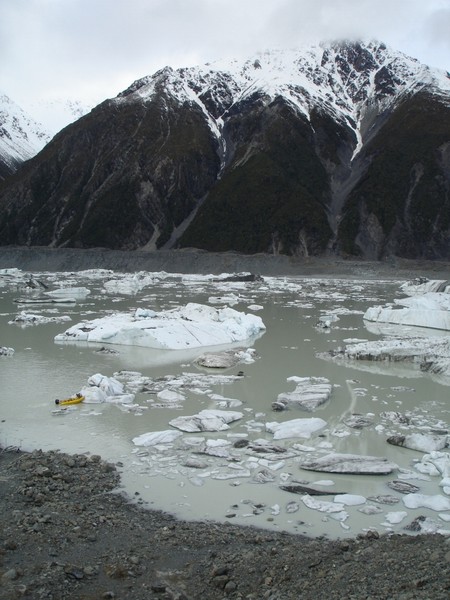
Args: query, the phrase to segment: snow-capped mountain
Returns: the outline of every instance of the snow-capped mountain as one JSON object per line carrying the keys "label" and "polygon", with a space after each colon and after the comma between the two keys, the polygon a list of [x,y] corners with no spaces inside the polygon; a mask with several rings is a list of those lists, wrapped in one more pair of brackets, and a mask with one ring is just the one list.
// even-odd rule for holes
{"label": "snow-capped mountain", "polygon": [[174,70],[169,67],[135,82],[115,98],[106,101],[60,133],[19,180],[0,192],[0,238],[5,243],[84,247],[101,246],[126,249],[191,246],[217,251],[266,252],[309,255],[336,252],[380,259],[388,255],[435,257],[450,257],[450,75],[428,67],[378,42],[335,42],[307,48],[261,53],[244,62],[228,61]]}
{"label": "snow-capped mountain", "polygon": [[46,129],[50,132],[52,136],[57,134],[60,130],[72,123],[89,112],[95,105],[95,101],[87,102],[74,99],[60,98],[53,98],[48,100],[30,101],[24,106],[29,114],[33,115],[33,117],[43,124]]}
{"label": "snow-capped mountain", "polygon": [[14,172],[21,163],[35,155],[50,139],[50,135],[41,124],[37,122],[12,100],[4,94],[0,93],[0,180]]}
{"label": "snow-capped mountain", "polygon": [[398,102],[402,95],[417,93],[422,89],[449,97],[450,91],[450,77],[448,73],[424,65],[415,59],[388,48],[385,44],[373,41],[365,45],[336,43],[296,49],[269,51],[257,54],[243,64],[236,60],[215,62],[204,66],[175,70],[166,68],[152,76],[140,79],[119,95],[119,99],[138,96],[147,101],[154,96],[163,80],[167,90],[179,101],[196,103],[210,121],[211,130],[220,138],[225,116],[235,103],[241,103],[255,94],[264,95],[273,100],[280,95],[307,118],[319,106],[337,120],[348,125],[354,130],[357,151],[361,146],[373,106],[379,112]]}

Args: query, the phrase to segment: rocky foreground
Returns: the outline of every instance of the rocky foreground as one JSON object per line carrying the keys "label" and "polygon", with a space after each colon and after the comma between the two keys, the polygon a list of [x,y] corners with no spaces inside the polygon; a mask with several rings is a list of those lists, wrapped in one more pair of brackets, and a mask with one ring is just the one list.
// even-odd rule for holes
{"label": "rocky foreground", "polygon": [[269,599],[274,600],[336,598],[356,599],[377,598],[402,600],[424,598],[438,600],[450,597],[450,539],[437,535],[406,535],[380,536],[373,532],[353,540],[331,541],[208,522],[185,523],[163,513],[149,510],[129,501],[118,492],[119,475],[114,465],[104,463],[99,456],[69,455],[53,452],[22,453],[12,449],[2,449],[0,453],[0,600],[24,599],[81,600],[111,598],[124,600]]}

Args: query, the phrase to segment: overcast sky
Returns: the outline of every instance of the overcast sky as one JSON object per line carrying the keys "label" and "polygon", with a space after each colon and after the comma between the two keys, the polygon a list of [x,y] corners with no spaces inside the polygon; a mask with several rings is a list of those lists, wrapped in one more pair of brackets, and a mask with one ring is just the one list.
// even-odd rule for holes
{"label": "overcast sky", "polygon": [[375,38],[432,66],[450,70],[450,0],[0,0],[0,89],[20,104],[31,98],[35,100],[62,97],[100,101],[117,94],[136,79],[152,73],[166,65],[175,67],[201,64],[222,57],[247,57],[258,51],[276,47],[290,47],[331,39],[352,37]]}

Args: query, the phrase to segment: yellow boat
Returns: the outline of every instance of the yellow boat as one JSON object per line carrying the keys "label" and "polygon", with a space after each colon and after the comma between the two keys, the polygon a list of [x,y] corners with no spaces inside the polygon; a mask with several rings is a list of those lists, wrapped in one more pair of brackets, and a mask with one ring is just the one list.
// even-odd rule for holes
{"label": "yellow boat", "polygon": [[66,399],[61,400],[57,399],[55,400],[55,404],[59,405],[60,406],[66,406],[71,405],[78,404],[84,401],[85,397],[82,395],[78,393],[76,395]]}

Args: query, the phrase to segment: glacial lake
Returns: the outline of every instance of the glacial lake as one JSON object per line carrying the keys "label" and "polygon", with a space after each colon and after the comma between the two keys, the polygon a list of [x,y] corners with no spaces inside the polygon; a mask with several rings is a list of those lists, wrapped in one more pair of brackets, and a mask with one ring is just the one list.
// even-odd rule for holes
{"label": "glacial lake", "polygon": [[[407,364],[335,361],[320,356],[351,341],[380,339],[380,333],[365,324],[362,316],[367,308],[403,297],[399,281],[366,281],[350,279],[283,277],[267,277],[255,282],[223,282],[211,277],[161,273],[133,275],[93,270],[76,273],[33,273],[33,278],[52,288],[85,286],[91,294],[70,304],[19,304],[18,299],[32,299],[37,292],[24,290],[22,278],[0,276],[0,346],[14,348],[13,356],[0,356],[1,406],[0,444],[24,449],[56,449],[70,453],[100,454],[103,459],[119,464],[123,491],[135,502],[191,520],[212,520],[333,538],[352,536],[370,528],[383,532],[401,531],[419,515],[429,516],[441,529],[450,529],[450,511],[406,507],[401,493],[387,486],[395,479],[415,484],[425,495],[443,494],[439,477],[424,475],[413,468],[424,454],[386,443],[389,435],[448,428],[450,419],[449,386]],[[202,368],[195,362],[208,348],[175,351],[110,345],[114,353],[105,352],[99,345],[55,343],[54,337],[76,323],[114,312],[145,308],[160,311],[182,306],[190,302],[222,307],[228,304],[235,310],[260,316],[267,329],[257,338],[233,346],[252,350],[252,360],[223,370]],[[173,443],[146,448],[136,446],[132,440],[141,434],[171,429],[169,421],[181,415],[193,415],[204,409],[232,407],[244,415],[223,432],[185,433]],[[79,405],[55,414],[55,399],[69,396],[87,385],[88,378],[97,373],[120,380],[129,392],[139,377],[147,379],[146,391],[137,391],[132,408],[108,403]],[[348,475],[301,470],[301,461],[332,452],[385,457],[400,467],[390,475]],[[331,399],[312,413],[293,408],[278,413],[271,408],[279,394],[294,391],[293,377],[319,377],[328,379],[332,387]],[[336,492],[363,497],[362,503],[335,510],[307,507],[300,495],[282,490],[280,486],[297,482],[331,492],[315,499],[332,503]],[[265,426],[269,422],[311,417],[323,418],[327,425],[308,439],[286,439],[275,442]],[[286,452],[268,456],[233,446],[239,440],[265,440],[279,445]],[[23,326],[10,322],[22,311],[48,317],[70,316],[71,321]],[[199,455],[199,439],[214,440],[227,451],[221,456]],[[413,426],[387,421],[381,414],[390,411],[411,414]],[[354,414],[366,416],[372,424],[361,428],[349,427],[344,421]],[[160,401],[157,394],[164,389],[179,392],[182,398],[176,403]],[[440,332],[397,327],[395,334],[435,336]],[[389,494],[398,501],[388,506],[369,499]],[[337,317],[328,327],[319,327],[320,318]],[[194,456],[202,465],[186,466],[187,459]],[[360,511],[367,506],[377,507],[372,515]]]}

